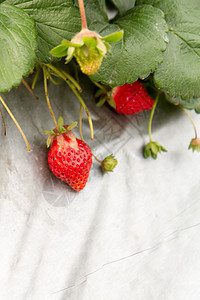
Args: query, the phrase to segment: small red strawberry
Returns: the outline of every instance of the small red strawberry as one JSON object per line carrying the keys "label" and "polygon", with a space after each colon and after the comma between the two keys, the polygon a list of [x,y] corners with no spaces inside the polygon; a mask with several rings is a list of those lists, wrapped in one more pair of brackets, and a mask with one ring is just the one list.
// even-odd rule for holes
{"label": "small red strawberry", "polygon": [[105,91],[102,91],[99,103],[96,105],[100,106],[106,101],[119,113],[121,114],[130,115],[137,113],[141,111],[152,109],[154,103],[153,99],[149,96],[146,90],[143,86],[139,80],[135,82],[130,84],[125,83],[123,86],[119,86],[115,87],[110,91],[105,94]]}
{"label": "small red strawberry", "polygon": [[44,131],[45,135],[51,133],[47,141],[47,145],[48,147],[52,141],[52,144],[48,154],[48,163],[51,170],[55,176],[65,182],[76,191],[82,190],[85,186],[87,182],[90,170],[92,163],[92,151],[86,143],[81,140],[77,139],[71,130],[74,124],[71,125],[59,125],[60,132],[56,129],[49,131]]}

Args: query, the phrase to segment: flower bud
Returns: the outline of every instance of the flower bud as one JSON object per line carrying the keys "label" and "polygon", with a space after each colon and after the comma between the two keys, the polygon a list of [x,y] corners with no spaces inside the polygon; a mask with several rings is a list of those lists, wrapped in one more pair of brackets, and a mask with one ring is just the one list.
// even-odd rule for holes
{"label": "flower bud", "polygon": [[108,156],[102,161],[101,165],[102,167],[102,171],[111,171],[111,173],[116,166],[118,162],[117,159],[114,158],[113,154],[112,154]]}

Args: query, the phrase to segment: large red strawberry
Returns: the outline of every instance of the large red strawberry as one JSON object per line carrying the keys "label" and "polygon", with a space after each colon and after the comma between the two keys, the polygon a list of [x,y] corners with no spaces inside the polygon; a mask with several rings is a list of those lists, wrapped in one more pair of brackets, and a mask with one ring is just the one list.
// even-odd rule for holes
{"label": "large red strawberry", "polygon": [[101,97],[100,99],[99,106],[105,102],[106,100],[119,114],[131,115],[145,110],[152,109],[154,103],[153,99],[149,96],[146,90],[143,86],[139,80],[135,82],[130,84],[125,83],[124,85],[115,87],[109,92],[107,92],[106,97],[104,92],[101,93]]}
{"label": "large red strawberry", "polygon": [[81,140],[77,139],[70,129],[70,126],[64,125],[60,126],[61,132],[55,129],[52,131],[43,133],[50,133],[48,141],[48,146],[52,141],[52,144],[48,154],[48,163],[50,168],[54,175],[65,182],[76,191],[82,190],[85,186],[87,182],[90,170],[92,163],[92,151],[86,143]]}

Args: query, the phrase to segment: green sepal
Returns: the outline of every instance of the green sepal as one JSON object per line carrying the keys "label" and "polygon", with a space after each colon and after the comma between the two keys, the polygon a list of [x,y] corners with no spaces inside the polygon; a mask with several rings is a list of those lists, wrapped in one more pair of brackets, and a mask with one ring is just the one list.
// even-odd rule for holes
{"label": "green sepal", "polygon": [[50,134],[52,132],[49,130],[43,130],[42,133],[46,135],[46,134]]}
{"label": "green sepal", "polygon": [[67,55],[65,63],[67,64],[68,63],[72,60],[75,50],[75,48],[74,47],[70,47],[68,50],[68,55]]}
{"label": "green sepal", "polygon": [[103,93],[106,93],[101,89],[100,89],[95,93],[94,97],[96,98],[100,97]]}
{"label": "green sepal", "polygon": [[76,127],[77,127],[78,122],[75,122],[71,123],[71,124],[67,126],[66,130],[67,131],[65,132],[70,131]]}
{"label": "green sepal", "polygon": [[151,144],[151,148],[152,154],[157,155],[157,153],[159,150],[159,149],[156,144],[152,143]]}
{"label": "green sepal", "polygon": [[66,130],[63,126],[59,126],[59,133],[62,134],[66,132]]}
{"label": "green sepal", "polygon": [[120,31],[113,33],[104,37],[101,37],[101,40],[105,40],[103,41],[110,43],[117,42],[122,39],[124,32],[125,31],[121,30]]}
{"label": "green sepal", "polygon": [[55,130],[50,130],[50,134],[54,136],[58,135],[53,131]]}
{"label": "green sepal", "polygon": [[113,172],[113,170],[116,166],[118,163],[117,159],[114,159],[116,158],[112,155],[114,154],[112,154],[108,156],[101,162],[102,171],[107,172]]}
{"label": "green sepal", "polygon": [[64,121],[63,117],[60,116],[58,119],[58,126],[63,126],[64,125]]}
{"label": "green sepal", "polygon": [[106,45],[107,52],[111,55],[112,55],[112,51],[111,50],[112,46],[107,42],[104,42],[105,47]]}
{"label": "green sepal", "polygon": [[47,143],[47,148],[49,148],[52,142],[55,137],[54,135],[49,135],[48,140],[47,138],[47,142],[46,145]]}
{"label": "green sepal", "polygon": [[55,57],[63,57],[67,55],[68,51],[67,47],[65,45],[61,44],[62,45],[59,45],[54,48],[50,50],[50,54],[54,56]]}
{"label": "green sepal", "polygon": [[111,97],[107,99],[107,101],[111,107],[114,107],[112,108],[116,109],[116,104],[113,98]]}
{"label": "green sepal", "polygon": [[62,40],[62,44],[68,48],[70,47],[79,48],[83,46],[83,42],[79,43],[74,43],[70,41],[64,40]]}
{"label": "green sepal", "polygon": [[96,38],[92,37],[83,37],[82,39],[84,43],[85,44],[91,46],[89,47],[94,47],[95,48],[97,46],[98,42]]}
{"label": "green sepal", "polygon": [[102,98],[101,98],[99,102],[97,102],[96,106],[99,107],[101,107],[104,103],[105,105],[106,99],[107,101],[107,96],[106,96]]}
{"label": "green sepal", "polygon": [[162,150],[162,152],[167,152],[167,150],[161,145],[156,142],[150,141],[145,147],[143,152],[144,158],[149,158],[147,157],[152,156],[152,158],[156,159],[157,157],[158,151],[160,154]]}

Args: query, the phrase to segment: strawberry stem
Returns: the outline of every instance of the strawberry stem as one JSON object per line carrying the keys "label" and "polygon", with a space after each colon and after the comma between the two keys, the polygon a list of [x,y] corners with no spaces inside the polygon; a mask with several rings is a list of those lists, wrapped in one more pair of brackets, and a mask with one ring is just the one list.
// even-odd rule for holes
{"label": "strawberry stem", "polygon": [[92,154],[96,161],[100,163],[101,165],[102,163],[102,161],[100,160],[92,153]]}
{"label": "strawberry stem", "polygon": [[34,90],[37,79],[39,75],[41,69],[41,65],[39,65],[36,70],[36,71],[32,84],[31,89]]}
{"label": "strawberry stem", "polygon": [[193,126],[195,133],[195,139],[197,139],[198,138],[197,133],[197,129],[195,124],[191,116],[187,110],[181,105],[179,104],[178,106],[184,111],[189,118]]}
{"label": "strawberry stem", "polygon": [[80,95],[74,87],[75,86],[71,86],[71,83],[68,83],[69,87],[70,86],[74,93],[76,95],[84,109],[87,115],[90,128],[91,136],[91,141],[94,137],[93,125],[92,120],[90,114],[86,105],[84,101]]}
{"label": "strawberry stem", "polygon": [[3,123],[4,129],[4,136],[6,136],[6,128],[5,121],[3,115],[3,113],[0,107],[0,111]]}
{"label": "strawberry stem", "polygon": [[[68,74],[62,70],[58,68],[51,65],[52,64],[48,64],[46,65],[49,69],[53,70],[53,72],[63,79],[69,86],[72,90],[79,100],[85,111],[87,115],[90,128],[91,134],[91,139],[95,138],[94,137],[93,126],[91,117],[88,109],[84,101],[81,96],[77,90],[78,88],[79,92],[81,89],[77,82]],[[75,83],[77,84],[74,84]]]}
{"label": "strawberry stem", "polygon": [[22,82],[29,92],[34,96],[37,101],[39,98],[34,92],[32,89],[24,79],[22,79]]}
{"label": "strawberry stem", "polygon": [[95,81],[91,80],[93,84],[97,86],[97,87],[103,91],[107,92],[106,88],[102,85]]}
{"label": "strawberry stem", "polygon": [[83,0],[79,0],[79,6],[81,18],[82,25],[82,29],[87,29],[86,14],[85,16],[84,2]]}
{"label": "strawberry stem", "polygon": [[16,125],[22,136],[27,146],[29,152],[31,152],[31,150],[27,139],[20,126],[14,116],[10,110],[1,96],[0,95],[0,100],[7,111],[12,119]]}
{"label": "strawberry stem", "polygon": [[44,79],[44,84],[45,94],[48,106],[50,112],[56,127],[57,131],[59,132],[59,128],[55,117],[50,103],[48,91],[47,86],[47,71],[45,66],[43,64],[42,69],[43,67]]}
{"label": "strawberry stem", "polygon": [[46,64],[47,68],[51,69],[54,73],[63,79],[64,81],[68,83],[70,81],[75,87],[79,92],[82,92],[82,90],[80,86],[76,80],[70,75],[64,71],[50,64]]}
{"label": "strawberry stem", "polygon": [[151,111],[151,115],[150,116],[148,129],[149,133],[150,142],[152,142],[152,137],[151,133],[152,121],[156,106],[158,102],[159,98],[159,93],[158,93],[155,100],[154,104]]}
{"label": "strawberry stem", "polygon": [[80,104],[79,120],[79,133],[82,141],[84,141],[82,133],[82,104]]}
{"label": "strawberry stem", "polygon": [[57,82],[54,78],[53,78],[49,72],[48,71],[47,75],[49,79],[50,79],[53,84],[58,85],[61,83],[62,79],[60,78],[59,77]]}
{"label": "strawberry stem", "polygon": [[[74,60],[73,62],[73,66],[75,71],[75,75],[76,81],[79,85],[80,82],[78,74],[78,68],[77,64],[74,63]],[[80,92],[81,92],[81,91],[80,90]]]}

